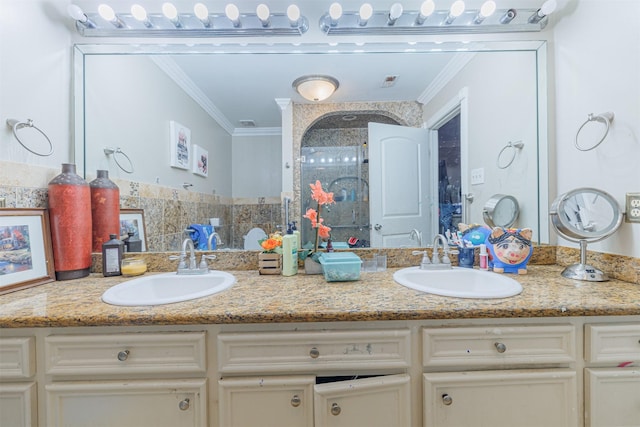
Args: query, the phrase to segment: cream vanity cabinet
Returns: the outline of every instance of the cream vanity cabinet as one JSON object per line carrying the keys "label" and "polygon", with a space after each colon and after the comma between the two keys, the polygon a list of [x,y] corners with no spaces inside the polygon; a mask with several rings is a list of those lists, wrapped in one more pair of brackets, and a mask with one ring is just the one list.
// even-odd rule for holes
{"label": "cream vanity cabinet", "polygon": [[576,360],[576,334],[574,325],[519,325],[510,326],[498,324],[483,326],[430,328],[422,328],[423,398],[423,422],[425,427],[454,427],[489,425],[493,427],[505,426],[560,427],[577,426],[579,421],[579,403],[575,368],[569,368]]}
{"label": "cream vanity cabinet", "polygon": [[37,411],[37,390],[35,378],[36,372],[35,339],[32,335],[25,337],[0,337],[0,424],[8,426],[38,426]]}
{"label": "cream vanity cabinet", "polygon": [[90,335],[51,335],[44,337],[45,373],[50,379],[45,386],[46,420],[43,424],[49,426],[84,426],[91,425],[168,427],[183,426],[207,426],[206,336],[205,332],[187,332],[173,333],[155,332]]}
{"label": "cream vanity cabinet", "polygon": [[411,426],[410,389],[411,341],[409,328],[389,330],[355,330],[219,333],[217,342],[219,375],[219,418],[221,427],[244,426],[363,426]]}
{"label": "cream vanity cabinet", "polygon": [[603,426],[626,426],[630,427],[640,425],[640,324],[585,324],[585,361],[588,366],[585,370],[585,425],[590,427]]}

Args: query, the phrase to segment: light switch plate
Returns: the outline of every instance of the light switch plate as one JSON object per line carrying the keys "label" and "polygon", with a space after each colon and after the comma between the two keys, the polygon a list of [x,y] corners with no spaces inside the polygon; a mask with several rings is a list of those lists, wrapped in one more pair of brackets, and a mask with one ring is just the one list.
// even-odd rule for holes
{"label": "light switch plate", "polygon": [[472,169],[471,172],[471,185],[472,185],[484,184],[484,168],[478,168],[476,169]]}
{"label": "light switch plate", "polygon": [[640,223],[640,193],[626,193],[626,201],[625,218],[625,222],[632,223]]}

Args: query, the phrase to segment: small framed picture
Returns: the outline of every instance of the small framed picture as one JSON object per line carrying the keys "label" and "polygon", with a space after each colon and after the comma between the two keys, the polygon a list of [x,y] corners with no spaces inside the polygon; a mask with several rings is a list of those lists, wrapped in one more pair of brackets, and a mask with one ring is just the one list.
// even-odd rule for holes
{"label": "small framed picture", "polygon": [[204,177],[208,177],[208,151],[199,146],[194,144],[193,147],[193,160],[192,171],[193,173]]}
{"label": "small framed picture", "polygon": [[190,129],[174,121],[170,121],[171,161],[171,167],[183,169],[189,169],[190,163],[190,152],[191,134]]}
{"label": "small framed picture", "polygon": [[147,250],[146,235],[144,216],[144,209],[120,209],[120,234],[119,239],[122,240],[128,237],[130,232],[134,233],[133,235],[142,241],[142,246],[141,250],[144,252]]}
{"label": "small framed picture", "polygon": [[55,274],[48,213],[46,209],[1,208],[0,213],[0,294],[14,291],[55,281]]}

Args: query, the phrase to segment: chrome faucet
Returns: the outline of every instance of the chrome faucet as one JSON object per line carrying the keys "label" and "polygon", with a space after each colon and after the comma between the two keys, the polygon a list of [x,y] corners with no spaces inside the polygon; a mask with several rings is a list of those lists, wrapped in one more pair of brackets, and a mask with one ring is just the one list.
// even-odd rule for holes
{"label": "chrome faucet", "polygon": [[216,241],[216,247],[218,247],[224,244],[224,243],[217,232],[213,232],[215,233],[210,234],[207,241],[207,247],[210,252],[212,249],[212,242],[215,237]]}
{"label": "chrome faucet", "polygon": [[422,247],[422,232],[421,232],[416,229],[412,229],[409,235],[409,239],[412,240],[416,240],[418,245],[418,247]]}
{"label": "chrome faucet", "polygon": [[[215,259],[215,255],[203,255],[199,266],[196,261],[195,248],[194,244],[191,238],[185,238],[182,244],[182,250],[179,256],[170,256],[169,260],[179,260],[177,271],[177,274],[182,275],[206,274],[209,270],[207,262],[207,259]],[[189,258],[187,263],[187,247],[189,250]]]}
{"label": "chrome faucet", "polygon": [[[434,238],[433,244],[432,257],[431,261],[433,266],[442,266],[438,268],[451,268],[451,261],[449,257],[450,249],[447,240],[445,236],[441,234],[437,234]],[[438,252],[438,245],[439,241],[442,245],[443,253],[442,260],[439,259]]]}

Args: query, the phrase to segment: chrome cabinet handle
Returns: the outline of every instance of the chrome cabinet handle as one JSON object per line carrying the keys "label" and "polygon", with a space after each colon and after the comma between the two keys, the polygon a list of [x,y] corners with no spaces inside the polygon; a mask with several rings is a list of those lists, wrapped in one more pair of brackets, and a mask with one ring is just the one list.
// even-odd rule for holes
{"label": "chrome cabinet handle", "polygon": [[291,404],[293,407],[297,407],[300,406],[301,402],[301,400],[299,396],[298,395],[294,395],[291,400]]}
{"label": "chrome cabinet handle", "polygon": [[339,405],[337,403],[333,403],[331,407],[331,414],[335,416],[339,415],[341,413],[341,409]]}
{"label": "chrome cabinet handle", "polygon": [[310,357],[315,359],[319,357],[320,353],[318,349],[316,347],[312,347],[309,353]]}
{"label": "chrome cabinet handle", "polygon": [[447,406],[451,405],[453,401],[452,397],[447,394],[443,394],[442,396],[442,400],[443,404]]}
{"label": "chrome cabinet handle", "polygon": [[127,360],[130,353],[130,351],[128,350],[123,350],[118,353],[117,357],[119,361],[125,361]]}
{"label": "chrome cabinet handle", "polygon": [[507,348],[505,344],[504,343],[496,342],[494,344],[496,349],[499,353],[503,353],[505,352]]}
{"label": "chrome cabinet handle", "polygon": [[185,399],[180,402],[179,402],[178,406],[180,410],[184,411],[188,410],[190,406],[190,402],[189,398],[185,398]]}

